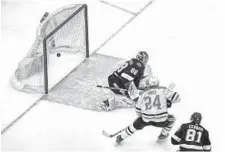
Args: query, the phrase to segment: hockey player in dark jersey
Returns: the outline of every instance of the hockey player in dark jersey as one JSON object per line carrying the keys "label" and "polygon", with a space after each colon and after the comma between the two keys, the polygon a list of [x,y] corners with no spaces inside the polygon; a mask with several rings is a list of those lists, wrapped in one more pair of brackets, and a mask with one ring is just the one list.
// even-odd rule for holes
{"label": "hockey player in dark jersey", "polygon": [[209,138],[209,134],[207,130],[203,127],[200,125],[202,118],[201,114],[197,112],[196,112],[191,115],[191,121],[190,123],[182,124],[180,128],[176,131],[174,135],[172,136],[171,141],[173,145],[179,145],[180,147],[180,151],[211,151],[211,143]]}
{"label": "hockey player in dark jersey", "polygon": [[[132,58],[131,60],[127,61],[123,64],[115,71],[108,77],[108,83],[110,87],[117,88],[128,89],[130,85],[132,82],[134,83],[136,87],[138,87],[140,81],[143,77],[145,69],[145,67],[149,59],[147,52],[143,51],[140,51],[136,56],[136,58]],[[113,97],[103,101],[102,107],[106,110],[112,110],[113,108],[113,106],[111,106],[111,103],[114,102],[115,98]],[[116,94],[122,95],[127,97],[129,98],[127,91],[123,91],[114,89],[112,91]]]}

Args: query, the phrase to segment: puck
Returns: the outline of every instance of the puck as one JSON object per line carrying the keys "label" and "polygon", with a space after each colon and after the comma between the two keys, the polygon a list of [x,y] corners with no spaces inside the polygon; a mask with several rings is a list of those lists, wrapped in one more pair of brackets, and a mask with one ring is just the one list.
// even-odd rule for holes
{"label": "puck", "polygon": [[57,53],[57,57],[60,57],[62,55],[59,53]]}

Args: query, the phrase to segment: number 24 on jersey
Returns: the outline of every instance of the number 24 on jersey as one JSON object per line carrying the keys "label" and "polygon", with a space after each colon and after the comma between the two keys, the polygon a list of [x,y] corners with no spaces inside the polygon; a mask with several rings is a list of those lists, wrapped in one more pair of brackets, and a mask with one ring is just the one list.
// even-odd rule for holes
{"label": "number 24 on jersey", "polygon": [[154,99],[154,96],[150,97],[152,96],[147,96],[143,98],[145,99],[143,99],[145,103],[145,110],[150,110],[154,107],[155,107],[159,110],[163,109],[161,108],[161,104],[162,105],[160,101],[160,96],[158,95],[156,95]]}

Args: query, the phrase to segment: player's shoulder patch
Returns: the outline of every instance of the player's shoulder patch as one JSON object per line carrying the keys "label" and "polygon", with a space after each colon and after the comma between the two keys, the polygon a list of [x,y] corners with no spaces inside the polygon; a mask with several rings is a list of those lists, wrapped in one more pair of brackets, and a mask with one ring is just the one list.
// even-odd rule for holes
{"label": "player's shoulder patch", "polygon": [[132,59],[133,63],[137,65],[137,67],[142,68],[140,67],[144,67],[142,63],[138,60],[134,58]]}
{"label": "player's shoulder patch", "polygon": [[138,67],[142,67],[142,64],[139,62],[136,63]]}

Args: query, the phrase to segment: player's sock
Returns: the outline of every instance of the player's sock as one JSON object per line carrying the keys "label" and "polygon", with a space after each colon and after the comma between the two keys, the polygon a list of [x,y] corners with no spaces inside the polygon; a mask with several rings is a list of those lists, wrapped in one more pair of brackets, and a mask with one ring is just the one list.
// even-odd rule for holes
{"label": "player's sock", "polygon": [[136,130],[133,126],[133,124],[129,126],[121,133],[121,138],[124,139],[128,137],[133,134]]}
{"label": "player's sock", "polygon": [[116,139],[115,146],[118,146],[120,143],[122,141],[126,138],[133,134],[136,130],[133,126],[134,125],[131,125],[127,127],[121,134],[122,135],[118,135]]}
{"label": "player's sock", "polygon": [[166,139],[169,135],[169,133],[165,134],[161,133],[158,137],[158,140],[162,140]]}

